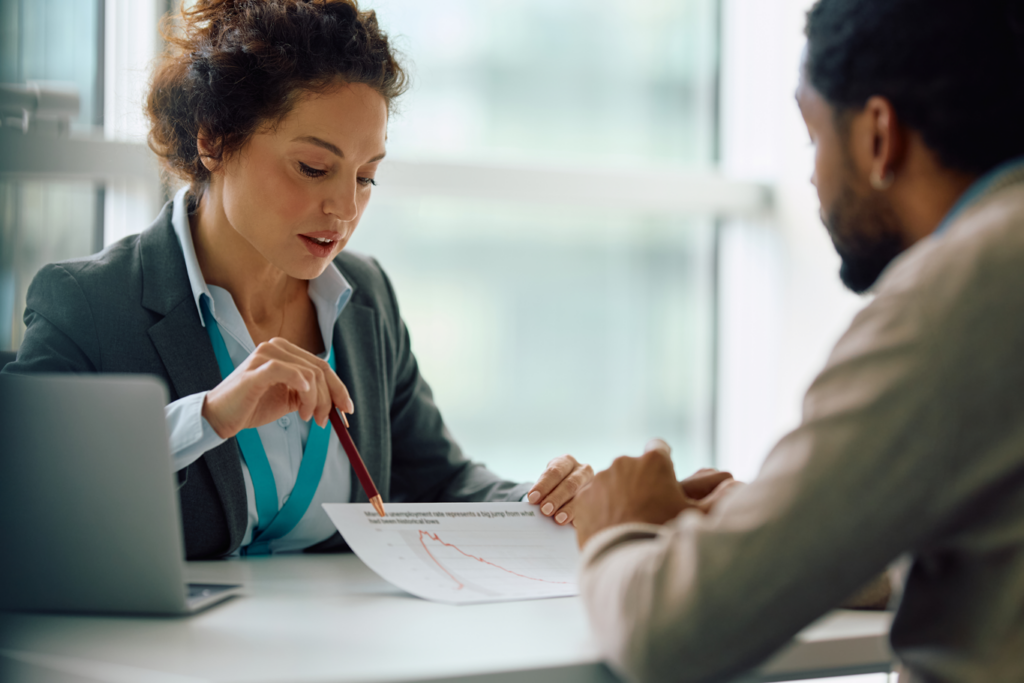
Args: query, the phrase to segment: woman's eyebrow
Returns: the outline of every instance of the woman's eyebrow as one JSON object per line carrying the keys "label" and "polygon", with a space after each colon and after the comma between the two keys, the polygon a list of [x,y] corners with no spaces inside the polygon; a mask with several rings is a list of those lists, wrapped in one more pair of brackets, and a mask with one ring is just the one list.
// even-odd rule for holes
{"label": "woman's eyebrow", "polygon": [[340,158],[345,158],[342,150],[335,145],[329,142],[314,136],[300,136],[292,140],[292,142],[304,142],[318,146],[332,153]]}
{"label": "woman's eyebrow", "polygon": [[[344,154],[340,148],[330,142],[314,136],[300,136],[293,139],[292,142],[303,142],[318,146],[330,152],[336,156],[343,159]],[[383,152],[378,155],[370,159],[368,163],[376,162],[384,158],[386,153]]]}

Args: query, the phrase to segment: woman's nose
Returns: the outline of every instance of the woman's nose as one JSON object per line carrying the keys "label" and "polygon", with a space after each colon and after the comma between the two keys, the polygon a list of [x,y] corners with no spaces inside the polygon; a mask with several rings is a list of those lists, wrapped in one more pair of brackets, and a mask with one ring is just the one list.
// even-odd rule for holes
{"label": "woman's nose", "polygon": [[353,222],[358,215],[357,192],[357,182],[353,181],[347,181],[327,198],[324,202],[324,213],[332,215],[343,222]]}

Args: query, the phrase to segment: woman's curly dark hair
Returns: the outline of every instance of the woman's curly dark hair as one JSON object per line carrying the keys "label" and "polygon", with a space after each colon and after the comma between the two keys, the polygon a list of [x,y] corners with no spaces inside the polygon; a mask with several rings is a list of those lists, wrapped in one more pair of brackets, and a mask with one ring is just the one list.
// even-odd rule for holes
{"label": "woman's curly dark hair", "polygon": [[156,65],[145,108],[151,125],[147,142],[169,172],[190,182],[196,195],[208,184],[210,173],[202,163],[196,144],[200,134],[214,144],[216,160],[242,148],[256,131],[285,117],[303,93],[321,91],[339,83],[361,83],[370,86],[384,97],[390,112],[393,100],[404,92],[409,81],[373,11],[360,11],[356,0],[200,0],[190,9],[183,9],[177,22],[163,24],[168,48]]}

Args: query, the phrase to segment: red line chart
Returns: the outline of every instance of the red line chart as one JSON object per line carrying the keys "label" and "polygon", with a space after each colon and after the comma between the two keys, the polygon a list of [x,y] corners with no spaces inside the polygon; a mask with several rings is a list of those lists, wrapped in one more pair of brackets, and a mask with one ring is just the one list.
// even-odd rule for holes
{"label": "red line chart", "polygon": [[441,563],[431,552],[425,541],[425,538],[434,541],[454,550],[466,557],[521,578],[544,583],[557,584],[569,584],[565,581],[553,581],[532,577],[513,571],[484,559],[465,552],[456,545],[443,541],[437,534],[422,530],[418,530],[420,544],[431,560],[455,582],[458,586],[457,590],[464,589],[464,584]]}

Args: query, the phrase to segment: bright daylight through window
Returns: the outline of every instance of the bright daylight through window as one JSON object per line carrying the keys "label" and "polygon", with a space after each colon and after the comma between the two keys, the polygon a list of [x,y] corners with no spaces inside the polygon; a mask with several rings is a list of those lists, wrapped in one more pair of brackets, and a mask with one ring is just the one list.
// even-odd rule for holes
{"label": "bright daylight through window", "polygon": [[[716,161],[718,13],[716,0],[638,0],[631,2],[444,0],[368,0],[411,66],[413,86],[389,126],[388,159],[351,248],[375,255],[392,278],[420,365],[450,428],[467,453],[509,479],[531,479],[549,459],[568,452],[600,468],[622,453],[635,453],[655,434],[671,442],[680,472],[712,462],[715,342],[715,221],[743,191],[705,192]],[[174,3],[151,0],[0,0],[5,26],[17,32],[0,46],[0,81],[15,84],[38,81],[72,82],[82,102],[76,126],[104,126],[105,134],[140,146],[145,132],[138,119],[147,65],[158,47],[154,18]],[[25,289],[42,263],[89,253],[101,244],[145,228],[159,207],[156,179],[142,181],[134,168],[67,181],[7,173],[0,187],[3,256],[0,266],[0,347],[18,347]]]}

